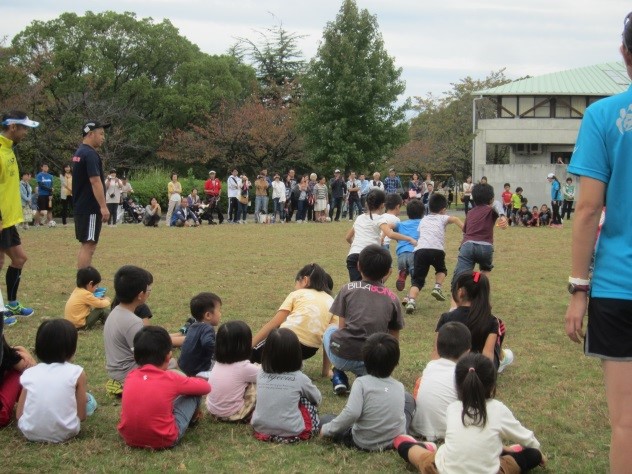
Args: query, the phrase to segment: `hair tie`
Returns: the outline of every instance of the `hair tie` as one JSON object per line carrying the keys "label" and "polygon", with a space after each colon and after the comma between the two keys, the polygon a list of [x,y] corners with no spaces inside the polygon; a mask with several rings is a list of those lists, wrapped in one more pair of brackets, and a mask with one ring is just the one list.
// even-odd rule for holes
{"label": "hair tie", "polygon": [[474,367],[470,367],[468,370],[468,372],[475,372],[475,368]]}
{"label": "hair tie", "polygon": [[473,272],[473,279],[474,283],[478,283],[480,278],[480,272]]}

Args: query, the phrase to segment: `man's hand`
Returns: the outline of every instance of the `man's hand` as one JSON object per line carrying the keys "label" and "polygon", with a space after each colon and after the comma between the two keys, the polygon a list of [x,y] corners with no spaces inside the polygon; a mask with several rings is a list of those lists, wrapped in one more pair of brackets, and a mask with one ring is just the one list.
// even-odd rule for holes
{"label": "man's hand", "polygon": [[102,216],[102,222],[106,222],[108,221],[110,217],[110,213],[107,207],[101,207],[100,210],[100,212]]}

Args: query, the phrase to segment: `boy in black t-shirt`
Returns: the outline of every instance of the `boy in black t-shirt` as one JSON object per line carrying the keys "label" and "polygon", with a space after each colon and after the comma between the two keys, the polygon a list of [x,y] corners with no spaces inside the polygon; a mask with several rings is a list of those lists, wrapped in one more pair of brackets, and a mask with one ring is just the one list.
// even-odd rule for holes
{"label": "boy in black t-shirt", "polygon": [[378,245],[369,245],[359,254],[358,267],[363,280],[345,284],[336,297],[329,311],[340,318],[340,325],[328,327],[323,336],[323,345],[326,353],[334,367],[332,381],[335,394],[345,394],[349,389],[349,383],[344,370],[348,370],[359,376],[367,374],[362,355],[362,346],[369,336],[376,333],[388,333],[398,338],[399,332],[404,326],[401,308],[397,295],[383,284],[391,272],[392,257],[389,252]]}

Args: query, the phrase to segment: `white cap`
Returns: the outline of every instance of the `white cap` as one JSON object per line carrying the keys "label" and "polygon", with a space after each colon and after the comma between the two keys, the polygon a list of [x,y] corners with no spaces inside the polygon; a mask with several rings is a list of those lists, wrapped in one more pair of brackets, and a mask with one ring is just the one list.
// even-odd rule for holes
{"label": "white cap", "polygon": [[340,170],[339,169],[335,169],[334,173],[340,173]]}
{"label": "white cap", "polygon": [[208,174],[215,174],[217,173],[213,170],[210,170]]}
{"label": "white cap", "polygon": [[547,175],[547,179],[551,179],[555,177],[554,173],[550,173]]}
{"label": "white cap", "polygon": [[35,128],[39,126],[39,122],[38,122],[31,120],[27,117],[23,119],[9,118],[3,121],[2,124],[3,125],[17,124],[25,126],[31,128]]}

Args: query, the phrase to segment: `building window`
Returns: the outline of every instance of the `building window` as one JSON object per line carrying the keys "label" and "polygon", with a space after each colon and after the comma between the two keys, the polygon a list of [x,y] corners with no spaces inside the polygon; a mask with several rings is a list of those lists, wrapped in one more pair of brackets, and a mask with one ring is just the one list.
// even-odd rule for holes
{"label": "building window", "polygon": [[[564,164],[568,165],[570,163],[571,155],[572,157],[572,152],[551,152],[550,155],[550,163],[553,164]],[[563,163],[559,163],[560,160]]]}

